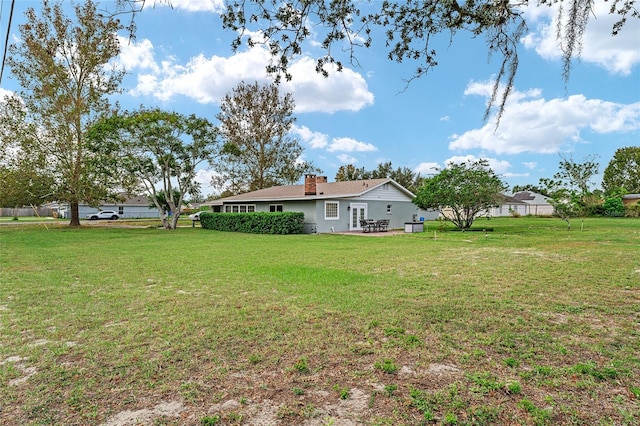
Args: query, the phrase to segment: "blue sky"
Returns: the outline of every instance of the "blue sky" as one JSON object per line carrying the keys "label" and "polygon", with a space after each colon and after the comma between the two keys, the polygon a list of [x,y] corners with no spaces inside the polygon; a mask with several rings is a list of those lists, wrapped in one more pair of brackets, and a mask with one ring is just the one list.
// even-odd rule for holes
{"label": "blue sky", "polygon": [[[296,125],[292,132],[305,149],[304,159],[313,162],[332,181],[339,166],[349,163],[372,170],[380,162],[391,161],[394,167],[407,167],[426,175],[450,161],[485,158],[509,185],[537,184],[540,177],[553,177],[562,154],[580,161],[589,155],[597,155],[601,172],[594,180],[599,187],[602,173],[618,147],[640,146],[640,23],[632,19],[618,36],[609,35],[614,18],[607,14],[609,3],[596,1],[595,16],[587,26],[581,58],[574,62],[570,79],[566,85],[562,78],[562,65],[556,41],[553,9],[545,7],[528,10],[529,31],[519,45],[520,63],[513,92],[497,131],[494,116],[485,122],[483,117],[494,75],[499,69],[498,59],[488,62],[485,38],[472,39],[461,33],[450,45],[447,33],[436,42],[439,65],[422,78],[405,85],[416,64],[411,62],[400,64],[388,60],[383,38],[374,38],[374,47],[357,51],[358,65],[347,65],[342,73],[332,73],[327,80],[314,72],[314,58],[322,53],[313,41],[306,44],[304,54],[292,62],[293,81],[282,84],[282,89],[293,93],[296,103]],[[133,109],[142,104],[205,117],[216,123],[219,99],[240,82],[267,81],[265,67],[269,56],[261,46],[250,49],[244,46],[235,53],[230,50],[230,41],[234,34],[222,29],[219,12],[222,0],[172,0],[172,9],[161,2],[147,1],[147,6],[137,18],[137,38],[131,43],[123,37],[122,52],[117,62],[129,72],[124,82],[124,93],[117,98],[123,108]],[[36,1],[17,0],[10,42],[19,42],[18,25],[24,21],[23,11],[29,6],[40,7]],[[203,168],[198,175],[205,195],[214,191],[208,184],[212,171]],[[6,67],[0,92],[15,90],[16,82]],[[8,11],[4,9],[0,29],[5,33]],[[114,3],[102,2],[108,8]]]}

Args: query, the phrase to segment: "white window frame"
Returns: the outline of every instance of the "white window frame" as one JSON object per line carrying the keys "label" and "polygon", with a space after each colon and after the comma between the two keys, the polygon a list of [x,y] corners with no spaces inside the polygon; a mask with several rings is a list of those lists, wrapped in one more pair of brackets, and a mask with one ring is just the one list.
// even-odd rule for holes
{"label": "white window frame", "polygon": [[[340,205],[339,201],[325,201],[324,204],[324,219],[327,220],[339,220],[340,218]],[[336,215],[335,217],[326,215],[328,211],[327,209],[329,204],[335,204],[336,206]]]}
{"label": "white window frame", "polygon": [[269,207],[269,212],[283,212],[284,210],[284,206],[281,204],[270,204]]}
{"label": "white window frame", "polygon": [[255,212],[256,210],[256,205],[254,204],[227,204],[225,205],[224,206],[224,212],[227,213],[242,213]]}
{"label": "white window frame", "polygon": [[392,213],[392,204],[387,204],[386,209],[386,213],[389,215],[393,214]]}

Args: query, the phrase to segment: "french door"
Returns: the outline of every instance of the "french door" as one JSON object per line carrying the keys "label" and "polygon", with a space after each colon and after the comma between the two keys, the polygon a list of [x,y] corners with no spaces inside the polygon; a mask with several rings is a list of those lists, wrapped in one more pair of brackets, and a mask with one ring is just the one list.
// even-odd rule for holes
{"label": "french door", "polygon": [[360,220],[367,219],[367,203],[351,203],[349,207],[350,207],[350,230],[354,231],[363,230],[360,224]]}

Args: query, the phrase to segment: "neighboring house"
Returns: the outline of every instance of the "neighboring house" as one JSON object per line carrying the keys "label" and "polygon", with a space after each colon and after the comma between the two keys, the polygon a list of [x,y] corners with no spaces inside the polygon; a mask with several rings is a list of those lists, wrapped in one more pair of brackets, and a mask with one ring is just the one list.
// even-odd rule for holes
{"label": "neighboring house", "polygon": [[527,214],[527,205],[525,202],[518,199],[514,197],[502,194],[498,194],[500,195],[500,203],[498,207],[494,207],[486,211],[481,214],[483,216],[495,217],[510,216],[515,216],[519,215],[522,216]]}
{"label": "neighboring house", "polygon": [[549,201],[549,197],[547,197],[538,193],[527,191],[521,191],[512,195],[513,198],[525,202],[527,205],[525,215],[542,216],[549,216],[554,214],[554,207]]}
{"label": "neighboring house", "polygon": [[517,215],[522,216],[530,215],[535,216],[549,216],[554,214],[554,206],[549,202],[549,198],[537,193],[526,191],[522,191],[511,195],[501,194],[502,199],[499,207],[492,208],[489,214],[496,217]]}
{"label": "neighboring house", "polygon": [[[79,204],[79,215],[82,220],[87,215],[102,210],[112,210],[117,212],[121,218],[157,218],[161,217],[160,213],[156,207],[149,208],[150,204],[149,200],[147,196],[141,195],[137,196],[125,194],[121,194],[125,201],[120,202],[103,202],[97,207],[91,207],[85,204]],[[70,217],[69,205],[60,205],[59,209],[61,217],[66,218]]]}
{"label": "neighboring house", "polygon": [[640,203],[640,194],[627,194],[622,197],[623,204],[626,206],[630,206],[635,204]]}
{"label": "neighboring house", "polygon": [[220,199],[210,203],[204,203],[215,211],[236,213],[255,212],[303,212],[305,217],[304,232],[309,233],[324,233],[362,230],[359,219],[390,219],[389,228],[402,229],[406,222],[412,222],[421,218],[428,220],[438,218],[437,212],[429,212],[422,210],[411,202],[415,195],[390,178],[328,183],[325,176],[306,175],[304,184],[284,186],[278,186]]}

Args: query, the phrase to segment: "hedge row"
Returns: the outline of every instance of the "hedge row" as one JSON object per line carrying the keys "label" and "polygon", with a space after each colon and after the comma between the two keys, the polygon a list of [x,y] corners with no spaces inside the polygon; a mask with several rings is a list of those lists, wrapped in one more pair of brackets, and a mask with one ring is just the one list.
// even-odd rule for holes
{"label": "hedge row", "polygon": [[202,228],[213,230],[235,232],[262,234],[299,234],[303,232],[304,224],[304,214],[297,212],[276,212],[272,213],[260,212],[254,212],[252,213],[202,213],[200,219]]}
{"label": "hedge row", "polygon": [[632,217],[636,218],[640,217],[640,203],[639,203],[634,204],[625,206],[625,217]]}

